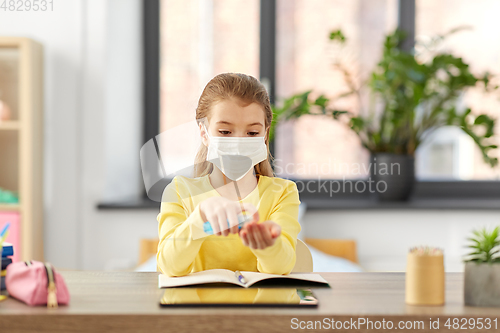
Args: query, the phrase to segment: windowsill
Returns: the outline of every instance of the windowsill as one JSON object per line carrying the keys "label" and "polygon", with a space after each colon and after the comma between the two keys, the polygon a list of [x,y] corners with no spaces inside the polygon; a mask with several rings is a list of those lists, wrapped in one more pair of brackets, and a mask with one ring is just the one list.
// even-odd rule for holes
{"label": "windowsill", "polygon": [[307,210],[500,210],[500,198],[492,199],[488,198],[480,199],[464,199],[460,198],[446,199],[427,199],[420,198],[402,202],[383,202],[367,199],[350,199],[345,200],[325,199],[303,200],[307,205]]}
{"label": "windowsill", "polygon": [[[306,189],[311,192],[304,191],[300,193],[300,200],[307,204],[308,210],[440,210],[500,210],[500,181],[496,180],[492,181],[416,181],[412,196],[408,202],[381,202],[376,200],[368,190],[359,193],[351,192],[326,193],[325,180],[299,180],[303,182],[298,188]],[[148,198],[144,198],[126,202],[113,202],[99,203],[97,208],[101,210],[140,209],[154,209],[159,211],[161,203],[153,201]],[[160,188],[167,185],[163,182],[159,182]],[[363,182],[363,180],[355,181],[353,182]]]}
{"label": "windowsill", "polygon": [[160,202],[155,202],[149,199],[140,199],[136,200],[119,202],[102,202],[97,205],[97,209],[102,210],[147,210],[152,209],[159,211],[160,209]]}
{"label": "windowsill", "polygon": [[[331,198],[323,199],[315,198],[301,201],[307,204],[307,210],[500,210],[500,198],[466,199],[462,198],[444,199],[424,199],[422,198],[414,199],[404,202],[380,202],[368,199],[337,199]],[[97,207],[100,210],[160,210],[160,203],[152,201],[148,199],[134,201],[107,203],[99,203]]]}

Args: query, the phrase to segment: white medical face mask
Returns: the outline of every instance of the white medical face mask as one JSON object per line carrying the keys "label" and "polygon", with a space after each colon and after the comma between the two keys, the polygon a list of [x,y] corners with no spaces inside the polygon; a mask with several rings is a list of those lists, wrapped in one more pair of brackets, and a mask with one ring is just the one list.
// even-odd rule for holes
{"label": "white medical face mask", "polygon": [[207,129],[205,128],[209,140],[208,151],[206,160],[216,165],[226,177],[234,181],[238,181],[250,171],[257,164],[267,159],[267,147],[265,143],[265,137],[219,137],[210,136]]}

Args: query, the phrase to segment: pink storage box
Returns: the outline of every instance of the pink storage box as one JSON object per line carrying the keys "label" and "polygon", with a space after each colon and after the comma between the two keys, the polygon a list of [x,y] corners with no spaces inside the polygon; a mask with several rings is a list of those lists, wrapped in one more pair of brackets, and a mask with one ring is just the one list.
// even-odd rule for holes
{"label": "pink storage box", "polygon": [[0,211],[0,230],[10,221],[9,233],[5,241],[12,244],[14,249],[14,254],[12,257],[13,262],[19,261],[21,257],[20,254],[21,250],[20,237],[20,215],[18,212],[10,211]]}

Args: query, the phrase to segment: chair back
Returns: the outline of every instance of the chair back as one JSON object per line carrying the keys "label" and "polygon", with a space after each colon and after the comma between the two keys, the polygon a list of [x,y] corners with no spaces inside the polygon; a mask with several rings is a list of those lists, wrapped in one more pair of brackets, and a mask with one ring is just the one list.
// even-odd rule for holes
{"label": "chair back", "polygon": [[298,272],[313,272],[313,259],[310,251],[306,244],[301,240],[297,238],[296,253],[296,262],[294,267],[292,271],[293,273]]}
{"label": "chair back", "polygon": [[[313,272],[313,261],[311,253],[309,249],[305,243],[301,240],[297,238],[296,253],[296,262],[292,272]],[[158,239],[141,239],[140,244],[140,249],[139,264],[141,264],[148,260],[151,256],[156,255],[158,244]]]}

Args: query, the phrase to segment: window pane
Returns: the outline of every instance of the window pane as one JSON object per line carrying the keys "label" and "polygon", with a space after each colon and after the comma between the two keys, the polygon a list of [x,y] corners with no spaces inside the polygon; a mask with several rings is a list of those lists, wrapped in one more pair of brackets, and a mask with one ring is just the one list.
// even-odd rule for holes
{"label": "window pane", "polygon": [[259,16],[260,0],[161,0],[161,37],[160,95],[161,101],[160,132],[195,119],[195,111],[201,92],[210,79],[221,72],[242,72],[258,78],[259,62]]}
{"label": "window pane", "polygon": [[[448,37],[440,48],[463,58],[465,62],[469,64],[472,72],[478,74],[488,71],[494,74],[500,74],[500,21],[497,16],[500,11],[500,1],[494,0],[442,0],[438,1],[430,0],[416,0],[416,38],[421,41],[425,41],[434,36],[443,34],[458,26],[468,26],[472,29],[462,31]],[[475,179],[498,179],[498,173],[483,161],[481,153],[472,140],[460,130],[452,128],[445,128],[436,133],[432,140],[418,151],[417,160],[417,176],[421,179],[456,179],[460,180]],[[481,93],[481,89],[475,88],[466,92],[460,103],[469,106],[475,113],[486,113],[493,117],[500,118],[500,102],[497,95],[488,97]],[[500,135],[500,125],[496,126],[496,135]]]}
{"label": "window pane", "polygon": [[[355,81],[358,83],[366,77],[380,59],[384,36],[395,29],[397,25],[397,0],[277,0],[277,101],[296,93],[313,90],[310,96],[314,98],[322,94],[332,97],[346,91],[346,86],[341,74],[333,68],[333,63],[340,53],[333,46],[329,38],[330,31],[341,29],[348,39],[348,54],[342,56],[346,67],[356,74]],[[277,170],[280,175],[298,178],[340,178],[353,179],[367,177],[366,166],[369,157],[368,152],[362,148],[356,134],[346,127],[327,117],[313,116],[303,116],[294,123],[280,125],[277,132],[276,148]],[[352,98],[337,106],[356,111],[359,107],[358,100]]]}

